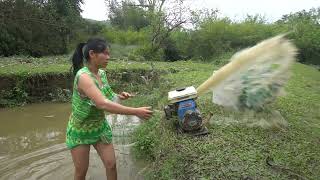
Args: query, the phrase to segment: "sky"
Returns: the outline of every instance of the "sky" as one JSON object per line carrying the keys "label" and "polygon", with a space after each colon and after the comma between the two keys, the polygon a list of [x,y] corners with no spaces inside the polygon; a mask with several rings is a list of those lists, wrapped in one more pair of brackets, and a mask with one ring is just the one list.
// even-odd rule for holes
{"label": "sky", "polygon": [[[191,9],[200,9],[204,8],[213,9],[219,9],[222,16],[227,16],[234,20],[240,20],[248,14],[251,15],[260,14],[264,16],[270,22],[280,19],[282,15],[303,10],[304,9],[308,10],[312,8],[320,7],[320,0],[187,0],[187,4],[189,4]],[[84,0],[84,4],[82,6],[83,11],[81,15],[85,18],[97,20],[107,20],[107,9],[104,0]]]}

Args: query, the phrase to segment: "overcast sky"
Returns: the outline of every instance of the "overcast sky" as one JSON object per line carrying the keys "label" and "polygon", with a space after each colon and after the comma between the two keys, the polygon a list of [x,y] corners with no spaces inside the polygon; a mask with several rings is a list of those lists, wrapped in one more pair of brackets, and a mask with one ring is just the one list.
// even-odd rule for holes
{"label": "overcast sky", "polygon": [[[265,16],[269,22],[277,20],[283,15],[292,12],[296,12],[304,9],[308,10],[312,8],[320,7],[320,0],[189,0],[190,8],[193,9],[209,8],[210,9],[219,9],[222,15],[227,16],[234,20],[240,20],[248,14],[251,15],[260,14]],[[84,0],[84,4],[82,7],[83,10],[82,17],[97,20],[107,20],[107,9],[105,5],[104,0]]]}

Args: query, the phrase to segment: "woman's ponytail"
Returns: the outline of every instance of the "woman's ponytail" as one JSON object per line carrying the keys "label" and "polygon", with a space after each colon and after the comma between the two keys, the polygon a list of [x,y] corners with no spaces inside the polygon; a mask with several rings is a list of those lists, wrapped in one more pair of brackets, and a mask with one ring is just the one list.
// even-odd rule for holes
{"label": "woman's ponytail", "polygon": [[73,55],[71,61],[72,59],[72,65],[73,73],[74,77],[78,71],[79,70],[82,68],[84,63],[82,62],[84,61],[83,48],[86,44],[87,43],[79,43],[77,46],[75,51]]}

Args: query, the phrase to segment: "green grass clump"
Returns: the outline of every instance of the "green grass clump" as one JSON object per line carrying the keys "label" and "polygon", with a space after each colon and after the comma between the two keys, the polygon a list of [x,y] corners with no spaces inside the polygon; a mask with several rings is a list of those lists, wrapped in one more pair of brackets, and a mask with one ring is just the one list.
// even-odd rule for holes
{"label": "green grass clump", "polygon": [[[292,67],[293,73],[286,87],[286,96],[280,98],[273,104],[272,109],[280,112],[288,123],[288,127],[281,130],[248,126],[242,123],[237,123],[234,119],[241,118],[243,114],[227,110],[211,103],[211,93],[197,99],[199,108],[205,118],[213,114],[207,125],[210,135],[198,138],[188,136],[175,133],[173,123],[157,115],[148,122],[142,125],[137,131],[137,144],[135,150],[139,157],[150,160],[148,179],[239,179],[249,177],[253,179],[295,179],[302,177],[309,179],[317,179],[320,175],[320,151],[319,147],[320,123],[320,73],[315,68],[297,63]],[[194,85],[196,87],[210,76],[215,67],[205,63],[200,65],[189,62],[173,64],[168,67],[182,66],[174,73],[169,73],[162,76],[170,85],[166,91],[177,87]],[[273,157],[275,164],[281,165],[277,168],[269,167],[266,162],[267,157]],[[160,99],[155,99],[158,103],[160,111],[166,103],[166,95]]]}

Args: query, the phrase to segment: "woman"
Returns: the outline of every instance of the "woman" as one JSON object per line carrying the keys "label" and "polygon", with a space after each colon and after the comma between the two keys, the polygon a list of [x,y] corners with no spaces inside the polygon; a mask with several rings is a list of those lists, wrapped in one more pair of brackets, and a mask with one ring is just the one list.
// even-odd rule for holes
{"label": "woman", "polygon": [[110,56],[109,47],[104,40],[96,38],[97,39],[91,39],[86,43],[80,43],[77,47],[72,57],[74,76],[75,74],[72,101],[72,110],[67,127],[66,140],[66,146],[70,149],[75,168],[74,180],[84,179],[88,170],[90,145],[93,145],[100,157],[106,169],[107,179],[112,180],[117,179],[116,162],[114,148],[112,142],[112,133],[111,128],[107,121],[106,121],[104,112],[106,111],[110,113],[131,115],[135,115],[143,119],[149,119],[152,115],[151,107],[142,107],[136,108],[124,106],[113,102],[117,97],[123,100],[128,98],[131,96],[129,93],[123,92],[118,95],[113,92],[110,87],[107,80],[105,71],[101,69],[106,67]]}

